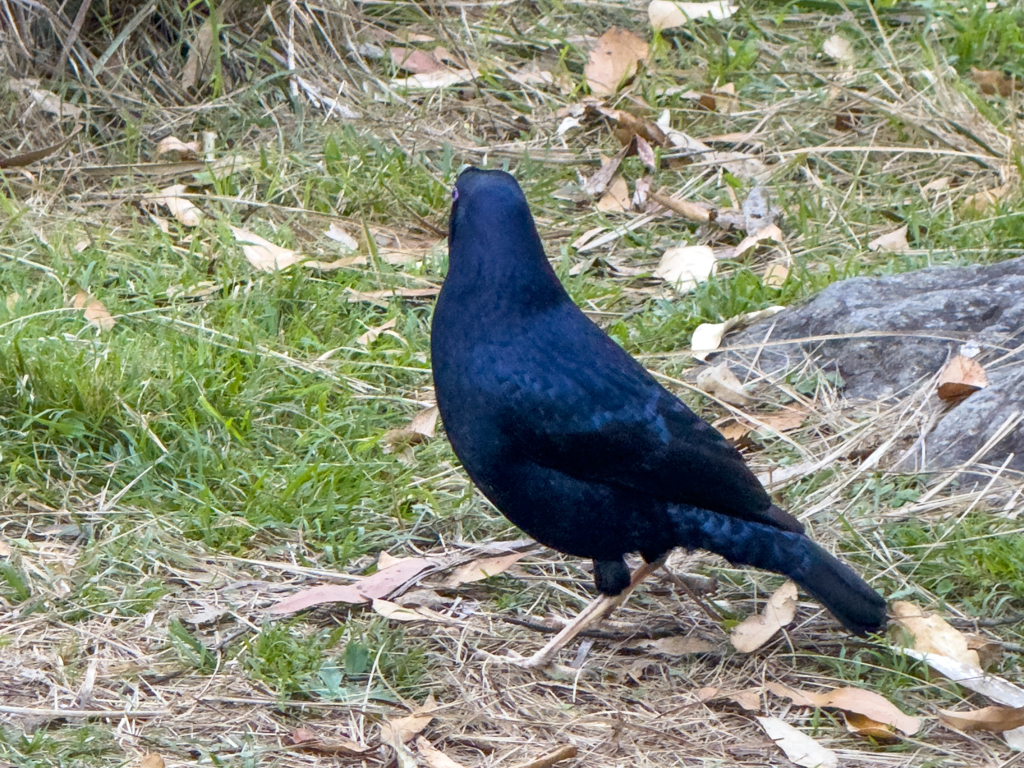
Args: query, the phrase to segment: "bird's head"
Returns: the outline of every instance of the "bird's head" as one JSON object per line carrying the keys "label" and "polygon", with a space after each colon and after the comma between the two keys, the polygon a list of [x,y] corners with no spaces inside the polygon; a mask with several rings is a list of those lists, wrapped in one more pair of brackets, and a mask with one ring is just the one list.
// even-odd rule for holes
{"label": "bird's head", "polygon": [[460,174],[451,194],[453,199],[449,224],[449,241],[453,244],[461,238],[477,239],[486,232],[495,232],[496,227],[502,233],[520,228],[533,229],[533,223],[526,198],[514,177],[504,171],[486,170],[470,167]]}

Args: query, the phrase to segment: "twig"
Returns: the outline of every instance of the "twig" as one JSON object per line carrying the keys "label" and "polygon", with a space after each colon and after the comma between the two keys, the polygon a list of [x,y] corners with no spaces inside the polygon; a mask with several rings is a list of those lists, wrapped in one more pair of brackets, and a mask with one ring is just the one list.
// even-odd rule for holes
{"label": "twig", "polygon": [[573,745],[566,745],[546,755],[526,763],[522,763],[514,768],[550,768],[560,761],[576,757],[577,753],[577,748]]}
{"label": "twig", "polygon": [[64,718],[96,718],[103,717],[120,718],[124,717],[147,718],[162,716],[171,714],[171,709],[155,710],[80,710],[48,709],[0,705],[0,713],[7,714],[41,717]]}

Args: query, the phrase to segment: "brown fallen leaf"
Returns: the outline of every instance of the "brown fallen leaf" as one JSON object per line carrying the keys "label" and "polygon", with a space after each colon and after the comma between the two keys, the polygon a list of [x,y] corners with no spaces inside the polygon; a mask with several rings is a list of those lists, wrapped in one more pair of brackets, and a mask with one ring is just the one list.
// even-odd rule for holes
{"label": "brown fallen leaf", "polygon": [[401,451],[412,446],[419,444],[433,437],[435,432],[437,419],[439,414],[437,406],[429,406],[415,415],[408,426],[389,430],[381,438],[384,453],[388,454]]}
{"label": "brown fallen leaf", "polygon": [[565,745],[553,751],[533,760],[523,763],[518,764],[515,768],[550,768],[560,762],[577,756],[577,748],[573,745]]}
{"label": "brown fallen leaf", "polygon": [[730,419],[728,423],[723,426],[717,426],[718,431],[731,443],[737,444],[752,431],[752,427],[744,422],[734,419]]}
{"label": "brown fallen leaf", "polygon": [[907,239],[908,225],[904,225],[898,229],[884,234],[874,239],[868,243],[868,250],[872,251],[903,252],[909,250],[909,244]]}
{"label": "brown fallen leaf", "polygon": [[389,55],[394,66],[413,74],[425,74],[447,70],[447,68],[431,54],[417,49],[411,49],[396,46],[389,49]]}
{"label": "brown fallen leaf", "polygon": [[244,254],[252,266],[258,270],[268,272],[273,272],[285,269],[301,261],[303,257],[296,251],[279,246],[259,236],[244,229],[228,225],[230,229],[241,246]]}
{"label": "brown fallen leaf", "polygon": [[116,320],[104,305],[85,291],[79,290],[73,298],[72,303],[75,309],[82,309],[87,322],[102,331],[111,330],[116,324]]}
{"label": "brown fallen leaf", "polygon": [[773,682],[767,684],[768,690],[779,696],[791,699],[795,705],[834,708],[864,716],[877,722],[894,727],[909,736],[917,732],[920,727],[920,719],[906,715],[884,697],[874,692],[858,688],[847,687],[818,692],[803,691],[790,688],[782,684]]}
{"label": "brown fallen leaf", "polygon": [[163,758],[159,754],[153,753],[147,753],[141,757],[138,764],[138,768],[164,768],[165,762]]}
{"label": "brown fallen leaf", "polygon": [[747,395],[742,384],[731,370],[726,360],[716,365],[705,367],[698,375],[696,379],[696,386],[703,391],[724,402],[734,405],[741,406],[752,402],[752,398]]}
{"label": "brown fallen leaf", "polygon": [[709,246],[695,245],[693,246],[676,246],[666,250],[653,274],[666,282],[678,293],[686,293],[702,283],[706,282],[717,272],[718,260],[713,250]]}
{"label": "brown fallen leaf", "polygon": [[1018,184],[1008,183],[999,186],[983,190],[964,199],[962,206],[964,213],[978,215],[984,214],[990,209],[1010,196],[1018,188]]}
{"label": "brown fallen leaf", "polygon": [[968,648],[977,652],[982,668],[988,670],[998,665],[1004,654],[1004,647],[999,643],[977,634],[970,633],[965,635],[967,639]]}
{"label": "brown fallen leaf", "polygon": [[662,192],[651,192],[649,197],[657,203],[682,216],[688,220],[703,223],[710,221],[715,210],[709,206],[699,203],[695,203],[674,198]]}
{"label": "brown fallen leaf", "polygon": [[359,246],[358,241],[351,235],[338,222],[331,222],[328,228],[324,233],[328,238],[337,242],[341,243],[343,247],[351,251],[358,250]]}
{"label": "brown fallen leaf", "polygon": [[420,734],[435,717],[428,712],[421,714],[417,714],[386,721],[381,724],[380,741],[393,747],[410,741]]}
{"label": "brown fallen leaf", "polygon": [[502,556],[476,559],[456,568],[443,584],[447,587],[454,588],[464,584],[479,581],[502,573],[525,556],[527,552],[513,552]]}
{"label": "brown fallen leaf", "polygon": [[734,628],[730,635],[730,642],[739,652],[748,653],[758,649],[770,640],[795,618],[796,611],[797,587],[792,581],[788,580],[769,597],[762,613],[750,616]]}
{"label": "brown fallen leaf", "polygon": [[971,67],[971,77],[978,85],[983,94],[990,95],[999,95],[1005,98],[1010,96],[1016,88],[1021,88],[1022,81],[999,71],[981,70]]}
{"label": "brown fallen leaf", "polygon": [[764,309],[736,316],[720,323],[703,323],[694,330],[691,340],[691,353],[694,358],[702,361],[706,360],[709,354],[719,348],[726,333],[739,325],[752,323],[772,316],[786,309],[781,306],[772,306]]}
{"label": "brown fallen leaf", "polygon": [[345,739],[323,739],[315,732],[307,728],[296,728],[283,738],[285,745],[294,747],[300,750],[316,753],[356,757],[364,755],[372,750],[370,748]]}
{"label": "brown fallen leaf", "polygon": [[443,752],[435,747],[424,737],[418,736],[416,739],[416,744],[417,752],[426,765],[426,768],[464,768],[462,764],[451,758]]}
{"label": "brown fallen leaf", "polygon": [[765,286],[775,288],[780,288],[784,286],[789,275],[789,269],[787,265],[783,263],[775,263],[769,265],[762,276],[762,281]]}
{"label": "brown fallen leaf", "polygon": [[836,34],[826,40],[823,46],[823,52],[838,63],[847,68],[852,68],[857,62],[856,55],[852,43],[840,35]]}
{"label": "brown fallen leaf", "polygon": [[603,34],[590,54],[584,73],[591,92],[597,96],[608,96],[614,94],[625,79],[635,74],[640,64],[648,55],[648,44],[628,30],[612,27]]}
{"label": "brown fallen leaf", "polygon": [[364,595],[353,585],[322,585],[301,591],[280,600],[267,610],[272,614],[279,615],[297,612],[318,605],[335,602],[358,604],[369,602],[369,598]]}
{"label": "brown fallen leaf", "polygon": [[397,318],[392,318],[378,326],[372,327],[358,337],[356,341],[359,345],[367,346],[375,340],[386,331],[394,328],[397,322]]}
{"label": "brown fallen leaf", "polygon": [[948,401],[954,401],[962,399],[988,386],[987,375],[984,368],[977,360],[957,354],[947,362],[938,375],[937,392],[939,398]]}
{"label": "brown fallen leaf", "polygon": [[894,727],[878,722],[858,713],[845,712],[844,717],[848,730],[855,735],[874,739],[881,742],[894,742],[899,740]]}
{"label": "brown fallen leaf", "polygon": [[388,300],[397,297],[416,299],[436,296],[440,290],[437,286],[428,288],[396,288],[367,292],[358,291],[353,289],[347,289],[348,296],[347,301],[351,303],[364,302],[376,304],[384,307],[388,306]]}
{"label": "brown fallen leaf", "polygon": [[598,210],[604,212],[628,212],[631,207],[631,202],[627,182],[621,175],[617,175],[609,183],[605,192],[595,205]]}
{"label": "brown fallen leaf", "polygon": [[622,161],[626,156],[631,146],[627,145],[622,148],[611,158],[602,158],[602,168],[593,174],[582,186],[582,192],[587,195],[596,196],[602,194],[611,182],[617,171]]}
{"label": "brown fallen leaf", "polygon": [[780,228],[774,224],[770,224],[743,238],[729,258],[738,259],[748,251],[755,248],[762,243],[769,242],[782,243],[784,238]]}
{"label": "brown fallen leaf", "polygon": [[653,29],[660,30],[684,26],[691,20],[696,20],[707,17],[714,19],[727,19],[738,10],[738,6],[721,1],[705,2],[677,2],[673,0],[652,0],[648,7],[649,20]]}
{"label": "brown fallen leaf", "polygon": [[824,747],[807,735],[782,720],[772,717],[756,716],[757,720],[768,735],[793,763],[804,768],[837,768],[839,764],[837,755],[831,750]]}
{"label": "brown fallen leaf", "polygon": [[180,184],[168,187],[153,195],[146,197],[154,202],[167,208],[170,212],[182,225],[190,227],[198,226],[203,217],[202,211],[189,200],[181,196],[187,193],[187,185]]}
{"label": "brown fallen leaf", "polygon": [[411,581],[421,573],[435,565],[434,561],[424,558],[404,558],[385,568],[381,569],[354,584],[362,594],[369,598],[385,598]]}
{"label": "brown fallen leaf", "polygon": [[779,433],[791,431],[800,427],[808,416],[808,412],[792,408],[788,408],[771,414],[757,415],[759,421],[773,430]]}
{"label": "brown fallen leaf", "polygon": [[156,150],[156,157],[170,153],[177,153],[181,159],[192,159],[198,156],[201,150],[201,145],[199,141],[184,142],[172,135],[165,137],[158,142]]}
{"label": "brown fallen leaf", "polygon": [[413,608],[406,607],[390,601],[382,599],[374,599],[372,602],[372,610],[385,618],[396,621],[405,622],[429,620],[433,618],[425,613]]}
{"label": "brown fallen leaf", "polygon": [[938,716],[945,724],[962,731],[968,732],[980,730],[996,733],[1001,733],[1019,728],[1024,727],[1024,707],[987,706],[981,709],[959,712],[941,709],[937,710]]}
{"label": "brown fallen leaf", "polygon": [[908,631],[914,640],[913,649],[919,652],[936,654],[949,658],[978,670],[981,669],[978,653],[968,647],[967,639],[962,633],[951,626],[938,615],[924,613],[922,609],[911,603],[903,601],[897,601],[892,604],[892,612],[895,618],[895,623]]}

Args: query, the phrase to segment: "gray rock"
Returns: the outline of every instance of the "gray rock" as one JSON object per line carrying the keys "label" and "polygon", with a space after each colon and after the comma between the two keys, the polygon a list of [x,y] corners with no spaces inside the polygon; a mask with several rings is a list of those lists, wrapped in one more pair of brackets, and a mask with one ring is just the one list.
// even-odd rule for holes
{"label": "gray rock", "polygon": [[[831,285],[811,301],[789,309],[728,339],[727,357],[739,374],[755,362],[760,371],[778,377],[805,364],[809,356],[822,369],[839,371],[845,383],[845,396],[870,400],[900,398],[916,390],[924,379],[936,373],[965,340],[977,341],[983,352],[980,362],[1002,359],[996,370],[990,371],[990,386],[963,401],[943,416],[925,442],[926,467],[932,469],[955,466],[969,459],[1015,409],[1024,409],[1024,257],[990,265],[959,268],[931,268],[889,277],[852,279]],[[1000,464],[1010,452],[1017,454],[1008,467],[1024,471],[1024,425],[1015,430],[983,458],[986,464]]]}

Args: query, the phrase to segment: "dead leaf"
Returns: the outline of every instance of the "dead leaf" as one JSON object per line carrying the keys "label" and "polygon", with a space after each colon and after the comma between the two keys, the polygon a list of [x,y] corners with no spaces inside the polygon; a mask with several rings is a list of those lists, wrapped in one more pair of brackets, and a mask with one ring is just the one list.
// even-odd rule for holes
{"label": "dead leaf", "polygon": [[786,308],[779,306],[772,306],[765,309],[736,316],[721,323],[703,323],[695,329],[691,339],[691,354],[695,359],[705,361],[710,353],[718,349],[726,333],[737,326],[754,322],[770,317]]}
{"label": "dead leaf", "polygon": [[750,250],[754,248],[763,242],[772,241],[779,243],[783,243],[783,235],[779,227],[775,224],[768,224],[755,232],[745,237],[736,247],[730,258],[737,259]]}
{"label": "dead leaf", "polygon": [[653,29],[660,30],[684,26],[690,21],[707,17],[719,20],[729,18],[738,10],[738,6],[729,4],[725,2],[675,2],[671,0],[652,0],[648,7],[649,20]]}
{"label": "dead leaf", "polygon": [[353,237],[340,225],[336,222],[331,222],[328,229],[324,234],[329,238],[340,243],[347,249],[353,251],[358,250],[359,246],[358,241]]}
{"label": "dead leaf", "polygon": [[717,272],[718,261],[713,250],[709,246],[697,245],[695,246],[677,246],[666,250],[653,274],[669,283],[677,293],[686,293],[707,280]]}
{"label": "dead leaf", "polygon": [[963,212],[970,214],[982,214],[1011,195],[1018,186],[1013,183],[1008,183],[970,195],[963,201]]}
{"label": "dead leaf", "polygon": [[847,687],[818,692],[810,692],[793,689],[779,683],[768,683],[766,687],[776,695],[791,699],[795,705],[834,708],[864,716],[877,722],[894,727],[909,736],[917,732],[921,726],[918,718],[906,715],[884,697],[874,692],[858,688]]}
{"label": "dead leaf", "polygon": [[680,200],[669,196],[662,192],[651,192],[649,197],[657,203],[691,221],[705,223],[711,220],[714,209],[704,204]]}
{"label": "dead leaf", "polygon": [[612,27],[603,34],[590,54],[588,63],[584,70],[585,77],[592,93],[597,96],[608,96],[614,94],[625,79],[634,75],[639,65],[648,56],[648,44],[628,30]]}
{"label": "dead leaf", "polygon": [[396,67],[416,75],[444,71],[448,69],[432,55],[421,50],[398,47],[391,47],[389,52],[392,63]]}
{"label": "dead leaf", "polygon": [[952,178],[948,176],[945,176],[934,179],[923,186],[921,189],[923,195],[927,196],[928,193],[938,193],[946,191],[951,187]]}
{"label": "dead leaf", "polygon": [[731,370],[726,360],[713,366],[708,366],[699,373],[696,380],[696,384],[699,389],[726,403],[739,406],[749,404],[752,400],[745,392],[742,384]]}
{"label": "dead leaf", "polygon": [[187,299],[194,300],[207,298],[219,292],[222,288],[221,284],[211,281],[199,281],[186,290],[184,284],[176,284],[169,286],[166,290],[167,299]]}
{"label": "dead leaf", "polygon": [[[636,181],[634,187],[634,193],[631,202],[633,207],[638,210],[646,210],[651,185],[652,181],[651,177],[643,177]],[[638,138],[638,145],[643,140]],[[641,272],[638,269],[637,273]]]}
{"label": "dead leaf", "polygon": [[593,174],[582,186],[583,193],[594,196],[602,194],[614,177],[622,161],[628,153],[629,146],[625,146],[610,159],[602,158],[602,168]]}
{"label": "dead leaf", "polygon": [[997,94],[1005,98],[1010,96],[1016,88],[1021,88],[1021,81],[1000,71],[981,70],[971,67],[971,77],[978,85],[983,94],[990,95]]}
{"label": "dead leaf", "polygon": [[116,324],[116,320],[102,303],[83,290],[78,290],[72,301],[74,308],[84,310],[83,314],[87,322],[102,331],[111,330]]}
{"label": "dead leaf", "polygon": [[395,327],[397,322],[397,318],[392,318],[381,325],[369,328],[366,332],[357,337],[356,342],[361,345],[367,346],[375,340],[386,331]]}
{"label": "dead leaf", "polygon": [[577,747],[571,744],[560,747],[555,750],[535,759],[517,765],[513,768],[551,768],[558,763],[577,756]]}
{"label": "dead leaf", "polygon": [[173,185],[162,190],[149,198],[159,205],[166,207],[175,218],[184,226],[195,227],[200,223],[203,217],[202,211],[189,200],[180,196],[188,193],[186,185]]}
{"label": "dead leaf", "polygon": [[338,755],[355,757],[364,755],[372,749],[345,739],[323,739],[315,732],[307,728],[296,728],[284,738],[285,744],[302,750],[314,753]]}
{"label": "dead leaf", "polygon": [[418,289],[410,288],[394,288],[368,292],[364,292],[351,289],[347,289],[349,303],[366,302],[376,304],[384,307],[388,306],[388,299],[396,297],[411,298],[426,298],[438,295],[440,289],[436,287]]}
{"label": "dead leaf", "polygon": [[434,436],[437,420],[439,413],[436,406],[430,406],[417,413],[410,422],[408,426],[389,430],[381,438],[384,453],[389,454],[420,443]]}
{"label": "dead leaf", "polygon": [[980,660],[977,652],[969,649],[967,639],[963,634],[951,626],[939,616],[926,614],[918,607],[908,602],[898,601],[893,603],[892,610],[896,623],[908,631],[914,638],[913,649],[920,652],[939,654],[981,671]]}
{"label": "dead leaf", "polygon": [[981,730],[995,733],[999,733],[1024,727],[1024,707],[987,706],[981,709],[962,712],[957,712],[941,709],[937,710],[939,717],[945,724],[962,731],[967,732]]}
{"label": "dead leaf", "polygon": [[415,621],[421,621],[430,618],[414,609],[404,607],[396,603],[377,598],[372,601],[372,608],[375,612],[388,619],[402,622]]}
{"label": "dead leaf", "polygon": [[852,68],[856,63],[856,55],[852,45],[848,40],[837,34],[832,36],[824,42],[823,49],[824,53],[841,65],[848,68]]}
{"label": "dead leaf", "polygon": [[613,177],[602,197],[598,200],[595,207],[600,211],[605,212],[628,212],[631,206],[631,202],[627,183],[621,175]]}
{"label": "dead leaf", "polygon": [[750,689],[738,692],[726,696],[726,698],[740,706],[744,710],[750,712],[757,712],[761,711],[761,697],[759,689]]}
{"label": "dead leaf", "polygon": [[464,768],[462,764],[449,757],[443,752],[434,747],[426,738],[419,736],[416,739],[417,752],[426,764],[426,768]]}
{"label": "dead leaf", "polygon": [[844,717],[848,730],[853,734],[883,742],[894,742],[899,740],[895,728],[859,714],[846,712]]}
{"label": "dead leaf", "polygon": [[383,598],[390,595],[411,581],[425,570],[434,566],[434,561],[423,558],[403,558],[387,568],[380,569],[370,576],[365,577],[355,584],[356,588],[364,595],[369,598]]}
{"label": "dead leaf", "polygon": [[730,641],[738,651],[748,653],[760,648],[786,626],[794,620],[796,611],[797,587],[792,581],[788,580],[775,591],[768,600],[762,613],[750,616],[734,628],[730,635]]}
{"label": "dead leaf", "polygon": [[475,77],[475,73],[461,69],[457,70],[443,69],[439,71],[422,74],[415,74],[408,77],[392,80],[390,85],[397,88],[431,90],[453,86],[469,82]]}
{"label": "dead leaf", "polygon": [[434,718],[431,713],[412,715],[384,722],[381,726],[380,742],[393,747],[410,741],[420,734]]}
{"label": "dead leaf", "polygon": [[239,227],[229,226],[237,241],[241,246],[244,254],[252,266],[261,271],[272,272],[282,270],[295,264],[302,260],[302,256],[295,251],[281,247],[257,235]]}
{"label": "dead leaf", "polygon": [[769,265],[762,277],[762,281],[765,286],[775,288],[780,288],[784,286],[789,274],[789,270],[786,264],[782,263],[775,263]]}
{"label": "dead leaf", "polygon": [[201,150],[201,145],[198,140],[186,143],[174,136],[166,136],[158,142],[156,149],[156,157],[170,153],[178,153],[181,159],[191,159],[197,157]]}
{"label": "dead leaf", "polygon": [[360,604],[368,602],[369,598],[362,594],[355,585],[333,585],[322,585],[300,591],[277,602],[267,610],[272,614],[278,615],[292,613],[326,603],[339,602],[354,604]]}
{"label": "dead leaf", "polygon": [[696,637],[680,636],[671,636],[654,640],[644,639],[633,642],[629,647],[647,649],[663,655],[673,657],[716,652],[721,650],[717,645]]}
{"label": "dead leaf", "polygon": [[502,573],[525,556],[527,552],[514,552],[509,554],[495,557],[476,559],[457,568],[452,573],[444,582],[445,587],[457,587],[463,584],[479,581]]}
{"label": "dead leaf", "polygon": [[164,768],[165,764],[163,758],[159,754],[153,753],[149,753],[142,756],[138,764],[138,768]]}
{"label": "dead leaf", "polygon": [[806,768],[838,768],[838,758],[833,751],[824,747],[802,732],[778,718],[758,716],[756,718],[768,735],[793,763]]}
{"label": "dead leaf", "polygon": [[808,414],[804,411],[795,409],[785,409],[774,413],[762,415],[758,414],[757,418],[760,422],[774,431],[780,433],[791,431],[797,429],[802,425]]}
{"label": "dead leaf", "polygon": [[968,648],[977,652],[979,657],[982,668],[987,670],[999,664],[1004,654],[1004,647],[999,643],[977,634],[970,633],[965,635],[968,643]]}
{"label": "dead leaf", "polygon": [[55,115],[59,117],[65,117],[77,119],[83,115],[84,109],[62,100],[58,95],[49,91],[34,89],[27,90],[29,96],[43,112]]}
{"label": "dead leaf", "polygon": [[937,387],[937,393],[939,398],[946,401],[954,401],[962,399],[975,392],[988,386],[987,374],[984,368],[977,360],[957,354],[947,362],[939,373]]}
{"label": "dead leaf", "polygon": [[868,251],[906,252],[910,247],[907,239],[908,225],[905,225],[898,229],[884,234],[874,239],[868,243]]}
{"label": "dead leaf", "polygon": [[738,445],[751,431],[752,427],[741,421],[730,418],[729,423],[722,426],[716,426],[716,429],[731,443]]}

